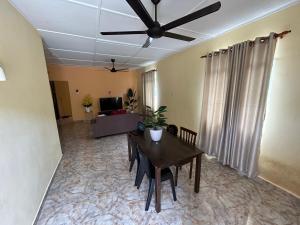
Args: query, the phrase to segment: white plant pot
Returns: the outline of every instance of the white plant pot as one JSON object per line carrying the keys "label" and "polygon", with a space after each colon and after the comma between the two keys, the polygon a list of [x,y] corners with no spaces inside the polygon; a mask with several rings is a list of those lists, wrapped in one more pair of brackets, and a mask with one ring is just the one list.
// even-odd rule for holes
{"label": "white plant pot", "polygon": [[162,136],[162,131],[163,131],[161,128],[157,130],[151,129],[150,130],[151,139],[156,142],[160,141],[160,140]]}
{"label": "white plant pot", "polygon": [[88,113],[91,112],[91,107],[85,107],[85,111]]}

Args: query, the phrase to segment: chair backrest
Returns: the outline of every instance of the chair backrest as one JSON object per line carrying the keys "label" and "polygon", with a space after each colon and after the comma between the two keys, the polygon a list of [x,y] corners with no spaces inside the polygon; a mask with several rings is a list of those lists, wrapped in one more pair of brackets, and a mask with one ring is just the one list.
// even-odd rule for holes
{"label": "chair backrest", "polygon": [[137,131],[141,133],[143,133],[145,130],[145,124],[143,122],[139,121],[138,123],[137,121]]}
{"label": "chair backrest", "polygon": [[196,141],[197,133],[193,131],[183,127],[180,127],[180,139],[189,144],[194,145],[196,144]]}
{"label": "chair backrest", "polygon": [[169,126],[168,124],[166,131],[167,129],[167,132],[175,136],[177,136],[178,132],[178,129],[176,125],[170,124]]}
{"label": "chair backrest", "polygon": [[139,146],[137,144],[138,155],[139,153],[140,165],[140,169],[146,173],[148,177],[151,177],[151,167],[153,167],[150,161],[149,160],[144,154],[141,150]]}

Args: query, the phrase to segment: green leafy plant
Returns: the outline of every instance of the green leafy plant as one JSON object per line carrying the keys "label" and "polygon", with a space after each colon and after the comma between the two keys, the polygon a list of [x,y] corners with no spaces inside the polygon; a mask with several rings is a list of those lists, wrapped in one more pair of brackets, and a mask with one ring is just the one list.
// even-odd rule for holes
{"label": "green leafy plant", "polygon": [[87,107],[91,107],[93,104],[93,100],[91,96],[90,95],[86,95],[83,99],[82,102],[82,106]]}
{"label": "green leafy plant", "polygon": [[146,113],[144,122],[145,126],[149,128],[154,128],[152,129],[157,130],[161,127],[167,126],[166,119],[167,119],[164,114],[166,111],[167,113],[167,106],[160,106],[157,111],[153,111],[151,107],[147,106],[146,105],[147,115]]}
{"label": "green leafy plant", "polygon": [[136,95],[136,91],[132,90],[134,89],[129,88],[127,92],[127,101],[124,102],[125,108],[130,111],[134,111],[137,107],[138,99],[137,101]]}

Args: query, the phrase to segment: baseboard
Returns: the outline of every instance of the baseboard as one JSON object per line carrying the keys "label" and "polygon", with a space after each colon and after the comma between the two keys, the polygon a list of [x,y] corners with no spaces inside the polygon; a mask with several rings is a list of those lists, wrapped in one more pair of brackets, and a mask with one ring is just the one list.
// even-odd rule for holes
{"label": "baseboard", "polygon": [[43,207],[44,203],[50,187],[53,181],[53,177],[54,178],[58,168],[61,162],[63,155],[61,155],[61,156],[52,175],[52,176],[44,194],[38,210],[35,217],[34,221],[33,221],[32,225],[36,225],[40,215],[42,207]]}
{"label": "baseboard", "polygon": [[259,178],[273,185],[274,186],[275,186],[280,189],[290,194],[299,199],[300,199],[300,196],[299,196],[296,194],[284,188],[283,187],[276,184],[267,179],[260,176],[258,176]]}

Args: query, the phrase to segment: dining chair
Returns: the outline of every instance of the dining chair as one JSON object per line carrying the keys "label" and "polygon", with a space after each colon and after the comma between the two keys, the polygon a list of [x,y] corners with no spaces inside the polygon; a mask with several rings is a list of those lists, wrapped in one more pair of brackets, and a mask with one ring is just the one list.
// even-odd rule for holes
{"label": "dining chair", "polygon": [[178,133],[178,129],[176,125],[171,124],[169,125],[168,125],[166,129],[168,133],[173,134],[171,135],[177,136]]}
{"label": "dining chair", "polygon": [[138,170],[139,170],[140,162],[139,156],[137,151],[136,144],[131,137],[133,136],[131,135],[139,135],[144,132],[145,128],[145,126],[143,122],[139,122],[138,121],[136,130],[127,133],[128,145],[128,151],[130,164],[129,168],[129,172],[131,172],[135,161],[137,161],[137,167],[135,181],[134,185],[137,186]]}
{"label": "dining chair", "polygon": [[[140,166],[138,171],[137,180],[138,178],[137,185],[138,190],[142,182],[144,175],[146,174],[149,180],[149,186],[147,198],[146,202],[145,211],[148,211],[151,201],[155,186],[155,169],[154,167],[149,160],[142,152],[139,148],[137,144],[138,153],[140,160]],[[176,194],[174,180],[173,175],[170,169],[171,168],[166,168],[162,170],[161,171],[161,182],[165,181],[170,180],[171,187],[174,201],[177,201]]]}
{"label": "dining chair", "polygon": [[[179,138],[186,143],[191,145],[195,146],[196,142],[197,133],[193,131],[183,127],[180,127],[180,133]],[[190,163],[190,167],[189,176],[190,180],[192,178],[193,160],[192,158],[190,162],[185,162],[184,164],[176,165],[175,182],[175,186],[177,186],[178,176],[178,171],[181,166],[185,164]]]}
{"label": "dining chair", "polygon": [[138,159],[138,156],[137,151],[135,147],[135,143],[133,141],[131,137],[133,135],[139,135],[143,133],[145,129],[145,126],[143,122],[138,122],[137,125],[136,130],[128,132],[127,134],[128,148],[128,154],[130,163],[129,172],[131,172],[133,166],[136,159]]}

